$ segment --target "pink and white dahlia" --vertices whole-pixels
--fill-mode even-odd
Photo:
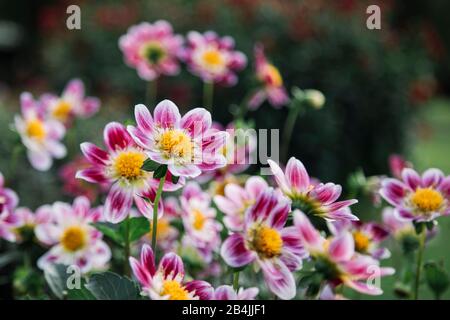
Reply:
[[[350,232],[342,232],[335,236],[328,238],[324,238],[319,231],[315,229],[305,214],[298,210],[294,211],[294,227],[301,240],[301,242],[313,260],[316,271],[321,273],[328,284],[334,288],[339,285],[343,285],[353,289],[359,292],[371,295],[378,295],[382,294],[382,290],[373,283],[375,279],[394,273],[394,269],[390,268],[380,267],[378,260],[370,256],[361,254],[355,252],[355,241]]]
[[[289,97],[283,85],[283,79],[278,69],[268,61],[264,53],[264,48],[260,45],[255,45],[254,53],[256,64],[256,75],[258,80],[262,83],[262,87],[255,92],[251,97],[248,103],[250,109],[256,109],[267,99],[270,104],[275,108],[280,108],[289,102]]]
[[[144,149],[139,146],[134,142],[132,137],[127,131],[124,126],[116,122],[112,122],[107,124],[104,130],[104,142],[106,146],[106,151],[91,143],[86,142],[81,144],[81,149],[84,155],[91,165],[89,168],[78,171],[76,177],[91,183],[106,184],[111,185],[105,204],[104,213],[106,220],[113,223],[118,223],[122,221],[129,215],[133,200],[141,213],[148,218],[152,220],[152,203],[156,195],[156,190],[159,183],[159,179],[153,179],[153,172],[148,172],[141,169],[144,162],[148,157]],[[172,183],[170,172],[164,184],[164,191],[173,191],[179,189],[184,183],[184,178],[180,178],[177,184]],[[162,214],[162,205],[160,205],[160,214]]]
[[[302,245],[296,228],[285,226],[290,210],[289,202],[280,192],[269,189],[260,194],[254,205],[245,211],[244,226],[243,231],[231,234],[224,242],[221,249],[221,256],[228,265],[235,268],[239,268],[254,262],[262,270],[266,284],[270,290],[282,299],[292,299],[296,294],[296,284],[292,272],[298,270],[302,267],[302,259],[306,257],[306,253]]]
[[[249,288],[247,289],[241,288],[236,292],[232,286],[227,285],[224,285],[220,286],[214,290],[214,294],[212,300],[254,300],[258,294],[259,293],[259,289],[255,287]]]
[[[293,157],[287,163],[285,173],[273,160],[268,160],[271,170],[274,175],[279,187],[284,194],[291,199],[294,207],[299,208],[306,213],[324,218],[330,220],[360,220],[350,212],[349,206],[358,202],[356,199],[340,201],[336,201],[341,194],[342,186],[331,183],[313,185],[309,176],[302,162]]]
[[[132,257],[129,258],[131,267],[136,278],[142,286],[142,293],[148,296],[153,300],[210,300],[213,295],[213,289],[210,284],[204,281],[196,280],[186,282],[184,279],[185,273],[182,259],[174,253],[167,253],[162,257],[158,267],[156,267],[154,253],[149,245],[144,245],[141,252],[140,261]]]
[[[137,143],[145,152],[151,160],[168,166],[168,172],[176,176],[194,178],[200,175],[203,170],[213,170],[226,165],[226,158],[219,152],[226,142],[228,133],[211,128],[211,114],[203,108],[196,108],[191,110],[181,118],[178,108],[172,101],[165,100],[156,105],[153,118],[148,109],[143,104],[135,106],[135,115],[137,126],[127,126],[128,131]]]
[[[232,37],[226,36],[221,38],[214,31],[209,31],[202,34],[195,31],[190,31],[187,36],[187,44],[183,54],[183,58],[187,64],[190,71],[201,78],[204,82],[215,83],[219,83],[228,86],[232,86],[236,84],[238,80],[235,72],[242,70],[246,66],[247,60],[245,55],[241,52],[234,50],[235,43]]]
[[[35,230],[36,236],[41,243],[51,247],[49,251],[38,260],[38,268],[45,269],[49,264],[58,263],[68,265],[77,265],[83,273],[93,270],[98,270],[106,268],[111,256],[110,250],[106,243],[102,240],[102,234],[90,224],[102,220],[102,207],[92,208],[88,199],[84,197],[79,197],[74,200],[73,205],[61,202],[54,203],[51,208],[52,219],[48,223],[44,223],[37,226]]]
[[[404,219],[398,216],[395,209],[391,207],[387,207],[383,209],[382,216],[382,220],[385,227],[395,238],[399,239],[406,235],[416,235],[414,226],[412,221]]]
[[[428,169],[421,176],[414,170],[406,167],[402,172],[402,180],[390,178],[383,180],[380,192],[381,196],[390,204],[394,206],[399,217],[408,220],[420,222],[430,221],[440,216],[450,215],[450,176],[445,176],[439,169]]]
[[[219,249],[221,240],[220,237],[220,231],[222,230],[222,226],[216,219],[216,210],[211,207],[211,199],[208,193],[202,191],[199,185],[195,182],[191,182],[186,185],[180,198],[182,209],[182,215],[183,225],[186,232],[184,242],[187,246],[189,244],[195,247],[199,252],[207,264],[211,261],[213,252]]]
[[[178,57],[181,51],[183,42],[182,36],[173,34],[172,26],[167,21],[159,20],[152,24],[147,22],[140,23],[129,28],[127,33],[119,38],[119,46],[124,55],[125,62],[129,66],[136,69],[140,78],[149,81],[156,79],[161,75],[175,75],[179,73],[179,64]]]
[[[340,221],[333,221],[328,223],[329,230],[335,235],[337,236],[342,232],[348,232],[353,236],[355,251],[362,254],[366,254],[371,256],[378,260],[382,259],[386,259],[390,257],[390,252],[386,247],[381,247],[381,243],[389,236],[389,231],[383,226],[374,222],[370,222],[364,223],[360,221],[338,220]]]
[[[15,210],[15,213],[19,219],[19,223],[17,229],[16,228],[17,233],[18,241],[24,241],[33,237],[34,237],[34,231],[37,226],[48,223],[52,220],[52,207],[49,205],[43,205],[38,208],[34,213],[28,208],[24,207],[20,207]]]
[[[67,85],[60,96],[56,96],[52,94],[46,94],[41,97],[42,104],[49,118],[57,120],[67,125],[76,117],[84,118],[88,118],[95,114],[100,108],[100,99],[93,97],[85,97],[85,90],[84,83],[79,79],[72,79]]]
[[[20,220],[18,216],[15,212],[15,209],[18,203],[18,197],[16,193],[12,190],[4,187],[4,178],[1,172],[0,175],[0,239],[2,238],[11,242],[16,241],[16,234],[14,231],[20,224]]]
[[[248,179],[245,184],[245,187],[241,187],[240,185],[232,183],[226,185],[224,191],[224,196],[220,195],[214,196],[214,201],[217,206],[225,215],[223,219],[225,225],[229,230],[236,231],[242,231],[244,224],[244,215],[246,210],[255,203],[260,194],[266,190],[269,187],[266,181],[262,177],[254,176]]]
[[[32,166],[36,169],[42,171],[46,171],[52,166],[53,158],[61,159],[67,154],[66,147],[60,142],[65,134],[65,129],[63,124],[56,120],[46,119],[42,106],[35,101],[30,93],[22,93],[21,98],[21,109],[22,115],[16,115],[14,121],[14,125],[21,138],[22,142],[27,149],[28,158]]]

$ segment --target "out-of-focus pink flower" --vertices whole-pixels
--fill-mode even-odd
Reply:
[[[255,262],[262,270],[266,284],[270,290],[282,299],[293,299],[296,293],[296,284],[292,272],[298,270],[302,267],[302,259],[306,257],[306,253],[302,245],[295,227],[285,227],[290,209],[289,201],[281,193],[271,188],[260,194],[254,205],[245,212],[245,223],[243,232],[231,234],[224,242],[221,249],[221,255],[225,262],[232,267],[239,268]]]
[[[176,75],[179,71],[179,67],[178,56],[182,47],[183,39],[180,35],[173,34],[172,26],[167,21],[159,20],[152,24],[147,22],[144,22],[129,28],[127,34],[123,35],[119,40],[119,46],[124,55],[125,61],[129,66],[136,69],[140,78],[149,81],[156,79],[161,75]]]
[[[360,220],[350,212],[349,206],[358,202],[356,199],[340,201],[336,201],[341,194],[342,187],[333,183],[319,184],[315,186],[311,184],[311,180],[302,162],[292,157],[288,162],[284,173],[277,163],[268,159],[268,163],[282,192],[292,200],[294,206],[298,206],[304,211],[311,214],[331,220]]]
[[[147,295],[153,300],[211,300],[214,290],[208,282],[196,280],[185,282],[184,279],[185,273],[182,259],[174,253],[168,253],[163,256],[157,267],[155,261],[154,253],[149,245],[144,245],[141,252],[140,261],[130,256],[130,265],[136,278],[142,286],[143,293]]]
[[[333,287],[342,284],[359,292],[371,295],[378,295],[382,294],[382,289],[374,285],[367,281],[375,276],[380,277],[393,274],[395,272],[393,268],[380,267],[379,261],[370,256],[355,253],[355,244],[354,239],[349,232],[342,232],[338,235],[327,239],[322,236],[319,231],[315,229],[304,213],[298,210],[294,211],[294,229],[301,238],[301,242],[313,260],[317,271],[323,274],[327,283]]]
[[[395,211],[395,209],[391,207],[387,207],[383,209],[382,216],[383,223],[390,233],[396,238],[400,238],[406,234],[415,234],[415,229],[413,223],[410,221],[399,218]]]
[[[254,51],[256,66],[256,76],[263,86],[255,92],[251,97],[248,103],[250,109],[256,109],[267,99],[270,104],[275,108],[280,108],[289,102],[289,97],[283,85],[283,79],[278,69],[273,64],[269,63],[265,55],[262,45],[256,45]]]
[[[99,189],[103,191],[107,191],[107,184],[101,184],[98,186],[76,178],[77,171],[90,167],[90,163],[83,157],[79,156],[67,164],[63,165],[59,171],[59,176],[63,184],[63,192],[68,195],[76,197],[77,196],[86,196],[90,201],[94,201],[98,195]]]
[[[405,168],[402,172],[402,180],[390,178],[384,179],[380,191],[381,196],[390,204],[394,206],[399,217],[403,219],[420,222],[430,221],[440,216],[450,215],[450,176],[445,177],[441,170],[432,168],[425,171],[421,176],[414,170],[410,168]]]
[[[85,97],[85,88],[83,82],[79,79],[72,79],[67,85],[60,96],[56,96],[52,94],[43,94],[40,100],[49,118],[54,119],[63,123],[67,126],[75,117],[84,118],[88,118],[97,113],[100,108],[100,99],[93,97]]]
[[[191,182],[186,185],[180,198],[182,209],[182,218],[185,231],[186,232],[184,241],[186,245],[189,244],[197,249],[205,262],[208,263],[212,260],[212,256],[213,252],[218,250],[220,245],[220,231],[222,230],[222,226],[216,219],[216,210],[211,207],[211,198],[207,193],[202,191],[199,185],[195,182]]]
[[[187,64],[190,71],[201,78],[205,82],[222,84],[228,86],[232,86],[236,84],[238,80],[235,72],[242,70],[246,66],[247,60],[245,55],[241,52],[234,50],[235,43],[232,37],[226,36],[221,38],[214,31],[209,31],[202,34],[195,31],[190,31],[187,36],[187,44],[182,55],[183,59]]]
[[[211,128],[211,115],[206,109],[200,108],[192,109],[181,118],[177,105],[168,100],[164,100],[156,106],[153,118],[146,106],[140,104],[135,107],[135,115],[137,126],[127,126],[128,131],[136,142],[145,152],[151,160],[168,166],[168,172],[176,176],[194,178],[200,175],[203,170],[213,170],[225,166],[226,158],[219,151],[227,142],[228,133]]]
[[[0,174],[0,237],[11,242],[16,241],[16,235],[14,229],[20,225],[20,220],[18,216],[15,212],[15,209],[18,203],[18,197],[16,193],[12,190],[4,187],[4,178],[1,172]]]
[[[401,179],[402,172],[404,168],[412,168],[412,164],[411,163],[406,161],[401,155],[395,154],[393,154],[389,156],[389,166],[392,176],[398,179]]]
[[[259,293],[259,289],[255,287],[249,288],[247,289],[241,288],[236,292],[232,286],[226,285],[222,285],[215,289],[214,294],[212,300],[254,300],[258,294]]]
[[[81,150],[91,166],[77,172],[76,177],[91,183],[104,184],[111,185],[105,204],[104,214],[107,221],[114,223],[118,223],[122,221],[130,214],[130,210],[134,201],[140,212],[149,219],[152,219],[152,203],[156,195],[156,190],[159,183],[159,179],[153,179],[153,172],[148,172],[142,169],[144,162],[148,157],[145,151],[134,142],[131,136],[127,131],[124,126],[116,122],[112,122],[107,124],[104,130],[104,141],[108,151],[103,150],[91,143],[86,142],[81,144]],[[170,171],[162,189],[166,191],[173,191],[179,189],[184,183],[184,178],[180,178],[177,184],[172,183]],[[162,202],[159,203],[159,215],[162,215],[163,209]]]
[[[224,196],[220,195],[214,196],[214,201],[219,209],[226,215],[223,219],[225,225],[229,230],[236,231],[242,231],[244,224],[244,215],[246,210],[255,203],[260,194],[268,188],[267,182],[263,178],[256,176],[252,176],[246,182],[244,188],[237,184],[232,183],[225,185]]]
[[[24,145],[27,149],[28,158],[32,166],[36,169],[42,171],[47,171],[52,166],[53,158],[61,159],[67,154],[66,148],[61,142],[66,132],[63,124],[56,120],[45,118],[45,111],[39,103],[35,101],[30,93],[22,93],[20,98],[21,100],[21,109],[22,115],[16,115],[14,121],[15,128],[19,134]]]
[[[102,239],[102,234],[90,224],[102,220],[102,207],[95,208],[91,208],[89,200],[84,197],[77,197],[72,205],[60,202],[53,204],[51,208],[51,221],[38,225],[35,230],[35,234],[39,241],[52,248],[47,253],[38,260],[38,264],[39,268],[44,269],[50,264],[57,263],[68,265],[76,264],[83,273],[95,270],[106,268],[111,256],[110,249]]]

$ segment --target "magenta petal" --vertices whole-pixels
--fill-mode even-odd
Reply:
[[[127,128],[128,133],[129,133],[135,142],[137,144],[143,148],[146,149],[151,149],[153,145],[153,140],[152,140],[150,135],[149,134],[145,134],[142,130],[133,126],[129,125]]]
[[[266,181],[262,178],[258,176],[252,176],[246,181],[245,186],[245,191],[249,194],[252,199],[256,199],[262,192],[268,188],[268,185]]]
[[[170,275],[172,278],[177,277],[175,276],[180,275],[184,277],[184,268],[182,259],[176,254],[172,252],[169,253],[165,254],[161,260],[159,266],[159,270],[162,270],[164,273],[165,278],[166,278]]]
[[[241,267],[250,263],[256,258],[256,254],[246,248],[245,243],[244,237],[240,234],[235,233],[231,235],[226,239],[222,245],[221,250],[221,255],[225,262],[229,265],[233,267]]]
[[[318,231],[314,227],[304,213],[296,209],[293,214],[294,218],[294,226],[298,229],[300,238],[301,238],[303,243],[306,247],[310,247],[316,249],[322,250],[322,245],[324,240]]]
[[[192,280],[194,281],[190,281],[185,284],[185,288],[190,292],[191,292],[201,300],[212,300],[213,298],[214,290],[212,286],[208,282],[199,280]]]
[[[128,215],[132,206],[133,198],[131,190],[121,188],[118,183],[117,183],[112,186],[106,199],[104,207],[104,211],[105,219],[109,222],[114,223],[118,223],[124,220]]]
[[[155,107],[154,114],[154,118],[155,124],[163,128],[171,128],[178,127],[181,117],[178,108],[172,101],[168,100],[163,100]]]
[[[268,161],[267,161],[278,185],[283,192],[288,192],[290,191],[290,187],[283,172],[277,163],[269,159]]]
[[[186,113],[181,120],[181,127],[187,131],[193,138],[203,133],[211,127],[212,121],[210,112],[203,108],[195,108]]]
[[[308,174],[304,166],[300,160],[291,157],[287,164],[285,174],[287,180],[291,187],[296,190],[300,193],[308,190],[310,183],[310,179]]]
[[[422,186],[425,187],[436,187],[440,184],[444,177],[444,176],[441,170],[433,168],[432,168],[425,171],[422,176]]]
[[[351,234],[346,232],[334,238],[330,244],[329,249],[329,253],[332,259],[338,262],[350,260],[354,253],[355,248],[354,247],[354,242],[353,238]]]
[[[281,299],[288,300],[294,298],[296,294],[296,287],[295,280],[292,273],[289,270],[284,263],[278,260],[270,260],[266,259],[264,260],[260,260],[259,262],[263,272],[265,281],[269,289]]]
[[[132,138],[123,125],[117,122],[111,122],[106,125],[104,132],[104,140],[107,147],[111,150],[120,150],[125,148],[134,144]]]
[[[107,162],[109,158],[109,156],[107,152],[101,149],[95,145],[91,143],[87,142],[85,142],[80,145],[81,149],[82,152],[88,161],[93,164],[104,166]]]
[[[345,282],[345,285],[361,293],[371,295],[380,295],[383,293],[381,289],[377,287],[376,286],[361,282],[349,280]]]
[[[237,300],[237,295],[235,291],[232,286],[227,285],[223,285],[215,289],[214,294],[214,300]]]
[[[140,257],[142,266],[148,271],[151,276],[153,276],[156,272],[155,260],[153,251],[151,247],[147,244],[144,244],[141,251],[141,255]]]
[[[414,170],[410,168],[406,168],[402,170],[402,178],[405,183],[413,190],[417,189],[416,188],[421,186],[421,180],[422,180],[418,173]]]
[[[382,183],[382,187],[380,191],[381,196],[388,202],[392,205],[394,206],[399,205],[402,201],[407,192],[407,187],[401,182],[395,179],[385,179]]]
[[[144,286],[150,286],[150,285],[152,278],[145,268],[134,258],[130,256],[129,261],[130,265],[133,273],[137,280]]]
[[[106,183],[110,180],[105,176],[103,171],[102,168],[96,167],[91,167],[93,168],[89,168],[77,171],[76,175],[74,176],[78,179],[82,179],[88,182],[93,183]]]
[[[137,124],[138,127],[142,133],[147,134],[151,134],[153,130],[154,122],[153,124],[153,119],[148,109],[145,105],[141,104],[139,104],[135,106],[135,117]]]

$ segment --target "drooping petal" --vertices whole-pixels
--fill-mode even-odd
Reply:
[[[225,262],[229,265],[233,267],[241,267],[250,263],[256,258],[256,253],[249,251],[246,247],[244,237],[240,234],[236,233],[229,236],[224,242],[221,248],[221,255]]]
[[[353,255],[355,251],[355,247],[353,238],[351,234],[347,232],[345,232],[334,238],[331,242],[328,250],[331,258],[335,261],[339,262],[344,261],[348,261]]]
[[[286,266],[280,260],[276,259],[266,259],[264,260],[260,260],[258,261],[262,269],[265,281],[269,289],[280,298],[284,300],[289,300],[295,297],[296,293],[296,286],[295,281],[293,275]]]
[[[28,150],[27,153],[28,158],[32,166],[36,169],[40,171],[45,171],[49,170],[52,165],[53,162],[51,157],[49,153],[45,150],[34,151]]]
[[[311,249],[321,251],[323,250],[323,245],[324,239],[311,223],[305,214],[299,210],[295,210],[293,214],[294,218],[294,224],[298,231],[299,235],[302,240],[303,245],[310,251]]]

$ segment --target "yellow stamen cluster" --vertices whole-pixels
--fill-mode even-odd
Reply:
[[[86,243],[86,231],[80,227],[78,226],[71,226],[64,230],[60,240],[61,244],[65,250],[72,252],[74,252],[84,247]]]
[[[54,109],[53,109],[52,113],[53,117],[61,121],[63,121],[67,120],[68,117],[72,109],[72,108],[71,104],[66,101],[62,100],[61,101],[60,100]]]
[[[168,295],[169,296],[169,300],[189,300],[189,296],[188,292],[178,281],[172,280],[165,280],[163,284],[163,289],[161,293],[162,296]]]
[[[224,60],[222,55],[219,50],[213,49],[209,49],[203,53],[203,59],[206,64],[214,67],[217,66],[223,65],[224,64]]]
[[[115,160],[114,164],[114,168],[117,174],[122,177],[128,179],[135,179],[139,177],[142,173],[141,168],[145,160],[145,155],[142,153],[134,151],[126,151],[128,152],[123,152],[119,154]]]
[[[271,258],[280,255],[282,248],[283,242],[280,233],[276,230],[272,228],[265,226],[261,226],[254,231],[253,245],[258,254],[266,258]]]
[[[418,188],[414,193],[411,198],[412,203],[420,210],[424,212],[432,212],[438,210],[443,204],[444,200],[441,194],[437,191],[431,188]]]
[[[359,231],[355,231],[354,233],[353,231],[353,235],[355,246],[356,251],[361,252],[366,252],[370,244],[370,240],[368,236],[363,233]]]
[[[277,87],[282,86],[283,82],[282,76],[281,75],[278,69],[274,65],[270,64],[268,64],[265,69],[266,73],[271,85]]]
[[[175,129],[173,130],[169,130],[164,132],[161,136],[159,143],[160,147],[164,153],[168,156],[173,156],[191,159],[193,154],[193,144],[191,138],[184,132],[180,130]]]
[[[39,141],[41,141],[45,138],[46,134],[46,131],[44,125],[42,121],[38,119],[33,119],[27,123],[26,132],[26,134],[30,137],[35,139]]]
[[[194,210],[193,214],[194,216],[193,225],[194,229],[199,230],[201,230],[203,227],[206,221],[206,218],[201,211],[197,210]]]

